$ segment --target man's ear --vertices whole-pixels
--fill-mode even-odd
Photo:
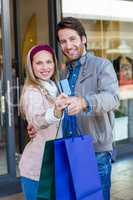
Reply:
[[[86,44],[87,41],[85,36],[82,36],[81,40],[82,38],[82,43],[85,44]]]

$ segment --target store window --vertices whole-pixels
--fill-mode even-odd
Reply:
[[[104,20],[90,20],[80,19],[86,30],[88,41],[88,49],[93,55],[104,57],[108,59],[112,62],[117,75],[119,81],[120,91],[120,96],[121,102],[119,110],[117,110],[115,114],[116,116],[116,120],[114,133],[114,137],[115,141],[127,139],[133,139],[132,126],[133,110],[132,106],[133,98],[133,34],[132,36],[133,30],[133,23],[131,22],[110,21]]]
[[[118,151],[118,155],[121,155],[129,153],[133,153],[132,147],[133,135],[133,122],[132,124],[133,118],[133,33],[133,1],[131,0],[107,0],[109,1],[104,0],[98,1],[100,0],[86,0],[80,1],[72,0],[62,0],[62,12],[64,17],[70,16],[78,18],[83,24],[87,34],[88,44],[88,51],[93,54],[97,56],[103,57],[109,59],[112,63],[117,75],[119,83],[120,89],[120,105],[119,109],[115,113],[115,126],[113,132],[115,142]],[[69,6],[71,3],[71,7]]]

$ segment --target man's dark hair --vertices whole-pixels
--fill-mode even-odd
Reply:
[[[83,35],[84,36],[86,37],[86,41],[87,39],[87,38],[84,27],[83,26],[79,20],[75,18],[71,17],[66,17],[64,18],[57,24],[56,29],[56,37],[59,43],[59,39],[58,34],[59,30],[61,30],[67,28],[72,29],[76,31],[80,37],[81,39]],[[85,44],[85,45],[87,49],[87,44]]]

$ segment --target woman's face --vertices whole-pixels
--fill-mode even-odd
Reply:
[[[43,80],[47,80],[51,79],[52,75],[53,76],[55,69],[55,64],[51,53],[47,52],[49,51],[41,50],[43,51],[40,51],[33,56],[33,58],[32,65],[34,74],[36,78]]]

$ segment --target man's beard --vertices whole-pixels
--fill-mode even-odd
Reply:
[[[69,61],[73,61],[78,60],[83,54],[84,50],[84,46],[85,45],[81,44],[77,47],[76,46],[77,56],[73,57],[75,56],[70,57],[72,56],[67,55],[67,53],[63,53],[67,58]],[[68,54],[69,54],[69,53],[68,52]]]

